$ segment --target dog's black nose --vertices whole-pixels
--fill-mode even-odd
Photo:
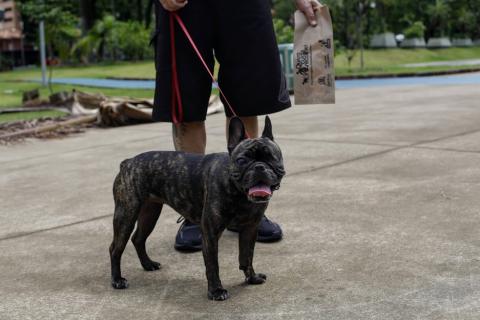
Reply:
[[[266,170],[265,166],[262,164],[256,164],[255,166],[255,170],[258,171],[262,172]]]

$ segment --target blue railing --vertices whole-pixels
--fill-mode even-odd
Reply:
[[[280,58],[282,63],[283,69],[283,71],[286,77],[287,81],[287,86],[289,90],[289,91],[293,91],[294,85],[294,77],[293,54],[293,49],[294,45],[290,43],[288,44],[281,44],[277,47],[279,47]]]

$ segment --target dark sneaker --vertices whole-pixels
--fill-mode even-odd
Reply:
[[[280,241],[283,237],[283,233],[281,227],[276,223],[270,220],[264,216],[261,221],[258,230],[257,241],[267,243]],[[237,228],[231,227],[227,230],[234,232],[238,232]]]
[[[202,250],[202,238],[200,225],[191,222],[187,220],[185,220],[179,229],[176,236],[174,248],[179,251],[186,252],[193,252]]]
[[[283,236],[283,233],[281,228],[280,225],[270,220],[266,217],[264,216],[261,221],[259,226],[257,240],[259,242],[276,242],[281,240]]]

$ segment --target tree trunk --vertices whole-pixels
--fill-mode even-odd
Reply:
[[[154,4],[153,0],[148,0],[148,2],[147,6],[145,10],[145,26],[148,28],[150,25],[152,18],[152,11]]]
[[[143,22],[144,21],[143,17],[144,19],[143,1],[144,0],[137,0],[137,18],[139,22]]]
[[[96,12],[95,7],[95,1],[93,0],[80,0],[80,13],[82,30],[83,34],[87,33],[93,26],[94,24]]]

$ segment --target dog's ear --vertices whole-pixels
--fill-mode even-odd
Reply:
[[[245,129],[244,125],[240,118],[236,117],[230,118],[229,127],[228,146],[228,150],[230,154],[231,154],[237,145],[246,138]]]
[[[272,128],[271,120],[270,120],[269,116],[266,116],[265,120],[265,124],[263,134],[262,132],[262,137],[267,138],[273,141],[274,141],[273,135]]]

